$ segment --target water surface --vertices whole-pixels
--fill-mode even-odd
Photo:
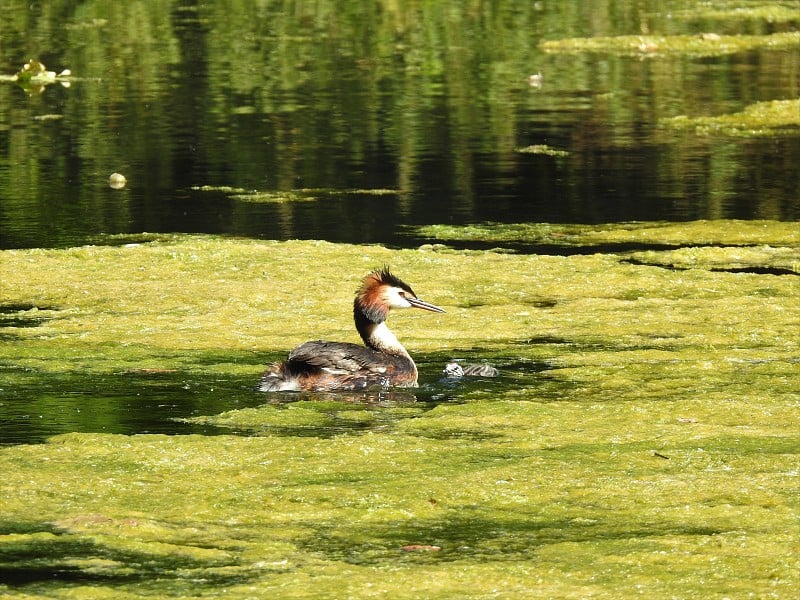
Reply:
[[[409,245],[401,227],[409,224],[536,221],[590,223],[636,220],[688,220],[702,218],[798,219],[797,136],[738,139],[671,133],[659,125],[664,118],[732,113],[757,101],[797,98],[798,50],[757,50],[699,58],[682,54],[625,56],[608,53],[547,54],[540,42],[575,36],[660,33],[700,35],[704,32],[765,34],[793,30],[797,20],[753,18],[733,21],[691,13],[692,3],[623,3],[612,14],[576,3],[447,3],[434,7],[377,5],[368,10],[296,5],[292,10],[270,5],[147,3],[110,7],[106,3],[63,1],[6,7],[1,71],[9,76],[34,57],[56,72],[68,67],[74,79],[68,88],[56,83],[34,91],[6,81],[0,88],[0,199],[0,245],[6,248],[74,245],[96,240],[97,233],[205,232],[279,239],[300,238]],[[199,191],[204,186],[275,192],[316,189],[311,201],[245,202],[221,192]],[[129,183],[123,191],[108,188],[108,175],[123,172]],[[562,155],[519,152],[543,144]],[[367,190],[393,191],[377,195],[347,192]]]
[[[731,2],[375,2],[133,2],[54,0],[4,6],[0,46],[0,203],[0,594],[46,597],[497,597],[790,597],[797,589],[798,310],[798,138],[795,125],[740,132],[669,126],[670,119],[734,115],[761,102],[798,99],[798,48],[755,47],[700,55],[658,46],[671,40],[716,42],[728,35],[792,33],[800,23],[793,5],[735,7]],[[357,341],[351,323],[352,292],[367,270],[386,263],[446,315],[393,314],[391,325],[420,364],[421,388],[356,397],[261,395],[253,390],[263,365],[312,337]],[[502,372],[496,380],[443,383],[438,372],[450,358],[493,362]],[[544,40],[642,36],[634,51],[547,51]],[[32,57],[73,76],[33,88],[7,79]],[[123,190],[108,187],[113,171],[128,178]]]

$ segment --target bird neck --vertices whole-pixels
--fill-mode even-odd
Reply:
[[[384,322],[372,326],[367,339],[365,340],[365,344],[376,350],[397,356],[401,356],[410,358],[410,356],[404,347]]]
[[[356,307],[354,314],[356,328],[365,345],[380,352],[408,358],[410,361],[410,356],[406,350],[387,326],[384,320],[374,321]]]

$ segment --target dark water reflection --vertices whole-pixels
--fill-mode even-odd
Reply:
[[[326,417],[315,426],[271,426],[268,430],[271,435],[294,435],[324,437],[345,434],[359,434],[371,429],[390,426],[393,420],[410,416],[382,411],[398,407],[413,407],[424,412],[443,402],[458,402],[460,396],[469,391],[491,389],[499,391],[517,383],[507,379],[466,378],[459,380],[442,378],[441,363],[438,359],[435,363],[420,362],[421,381],[420,388],[332,394],[261,393],[256,391],[252,378],[234,378],[174,372],[132,372],[103,375],[92,374],[86,375],[72,374],[39,376],[33,372],[29,372],[29,380],[0,390],[0,446],[43,442],[51,436],[71,432],[121,434],[218,434],[261,435],[266,430],[255,428],[236,429],[209,424],[186,422],[187,418],[268,405],[281,407],[296,402],[316,402],[316,410]],[[341,412],[375,412],[375,418],[359,419],[340,419],[337,415]],[[514,365],[509,365],[509,374],[515,370]]]
[[[128,434],[145,433],[212,433],[214,428],[197,426],[176,422],[176,418],[204,412],[214,413],[258,403],[258,399],[235,382],[218,379],[208,380],[195,376],[168,375],[143,377],[131,373],[104,377],[50,376],[46,382],[31,376],[31,385],[22,384],[1,391],[0,445],[41,442],[54,435],[71,432]]]
[[[5,7],[0,72],[11,75],[33,56],[55,71],[70,68],[77,78],[68,89],[57,84],[31,95],[13,82],[0,84],[0,248],[81,244],[101,233],[204,232],[272,238],[318,238],[345,242],[416,243],[401,235],[401,225],[495,221],[595,222],[713,218],[797,219],[799,138],[749,140],[668,134],[657,126],[660,119],[680,114],[701,115],[738,111],[755,101],[796,98],[800,55],[797,51],[743,53],[715,58],[624,58],[602,55],[546,55],[537,47],[541,40],[573,36],[665,32],[767,33],[795,28],[797,23],[699,21],[672,16],[692,3],[624,2],[586,8],[584,3],[447,2],[429,6],[346,2],[313,4],[140,2],[131,5],[66,0]],[[392,189],[395,195],[334,194],[311,202],[251,203],[192,188],[205,185],[261,190],[328,189]],[[517,152],[537,143],[570,153],[561,157]],[[106,179],[117,170],[130,180],[125,190],[110,190]],[[542,87],[530,86],[529,75],[542,72]]]

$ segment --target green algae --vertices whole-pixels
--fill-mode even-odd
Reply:
[[[517,149],[517,153],[528,154],[537,154],[558,157],[564,157],[569,156],[570,152],[563,150],[556,149],[544,144],[537,144]]]
[[[185,236],[128,245],[0,252],[4,325],[0,334],[0,389],[49,387],[66,377],[111,382],[150,376],[192,382],[221,376],[255,383],[262,364],[312,336],[355,341],[349,308],[358,279],[373,266],[389,264],[424,298],[446,308],[447,314],[400,313],[392,316],[392,328],[431,374],[449,357],[488,360],[502,370],[497,380],[455,383],[447,390],[459,402],[431,402],[430,378],[414,399],[260,396],[259,406],[239,406],[252,392],[223,388],[232,399],[228,408],[185,415],[185,422],[218,426],[225,435],[124,435],[73,433],[0,450],[2,510],[0,524],[0,594],[55,598],[227,597],[620,597],[636,592],[652,597],[788,597],[798,585],[797,497],[800,397],[796,383],[800,280],[792,274],[799,241],[796,224],[726,221],[595,226],[527,225],[470,228],[476,241],[537,243],[583,251],[549,255],[462,251],[431,246],[408,251],[313,242],[276,242]],[[408,545],[439,546],[439,552],[404,552]],[[436,229],[457,239],[466,231]]]
[[[344,195],[377,196],[397,195],[399,190],[381,188],[361,189],[306,188],[291,190],[251,190],[226,186],[217,186],[203,185],[191,187],[193,190],[205,192],[215,192],[224,193],[234,200],[250,203],[287,203],[316,201],[322,199]]]
[[[252,192],[235,194],[231,196],[232,199],[244,202],[255,203],[274,203],[297,202],[310,202],[318,200],[317,196],[305,192],[287,191],[254,191]]]
[[[605,245],[684,245],[688,246],[711,245],[780,245],[795,246],[800,244],[800,228],[792,222],[719,220],[713,221],[699,221],[676,223],[624,223],[593,225],[583,225],[536,223],[491,223],[456,226],[440,224],[416,227],[411,231],[416,235],[441,242],[448,241],[478,242],[495,244],[506,243],[571,247],[585,247]]]
[[[307,435],[326,437],[355,432],[373,431],[391,427],[396,419],[417,417],[427,409],[422,406],[416,407],[409,405],[417,399],[408,393],[383,392],[379,394],[328,394],[331,399],[326,400],[324,395],[311,394],[292,399],[303,399],[302,403],[279,403],[258,407],[233,410],[214,415],[205,415],[180,419],[188,423],[214,426],[242,431],[255,435]]]
[[[797,135],[800,124],[800,100],[776,100],[755,103],[748,106],[741,112],[716,116],[689,117],[684,115],[663,119],[660,124],[666,128],[679,131],[690,131],[702,136],[723,135],[741,137],[758,137],[784,135]]]
[[[713,6],[709,3],[690,9],[675,11],[672,16],[679,19],[712,19],[729,22],[734,21],[763,21],[767,23],[784,23],[800,21],[800,9],[780,4],[750,3],[753,5],[747,6],[740,2],[728,2],[726,3],[717,3]]]
[[[735,272],[768,272],[800,275],[800,247],[774,247],[765,245],[752,247],[688,247],[672,251],[650,252],[636,252],[630,254],[630,259],[640,264],[659,265],[676,269],[703,268],[714,270],[725,270]]]
[[[346,195],[373,196],[379,197],[399,194],[398,190],[380,188],[370,189],[344,189],[304,188],[290,191],[247,191],[243,193],[236,193],[231,195],[232,199],[243,202],[262,203],[306,202]]]
[[[545,52],[562,54],[591,53],[600,53],[624,56],[649,57],[677,56],[704,57],[718,56],[754,50],[784,50],[800,48],[800,32],[783,32],[766,35],[720,35],[712,33],[696,35],[637,35],[603,36],[542,41],[540,46]]]
[[[15,304],[18,297],[38,315],[50,317],[35,328],[6,328],[6,333],[57,353],[68,365],[53,363],[52,369],[69,369],[70,353],[77,348],[103,347],[80,368],[106,370],[129,352],[139,362],[146,353],[155,351],[157,363],[145,360],[138,363],[141,368],[172,368],[181,354],[217,350],[248,352],[285,349],[301,342],[313,331],[324,337],[338,336],[357,341],[348,313],[354,291],[366,271],[389,262],[413,282],[426,265],[443,261],[434,254],[406,251],[392,251],[379,247],[356,248],[321,242],[266,242],[192,237],[119,246],[89,246],[60,250],[9,250],[0,255],[0,267],[4,272],[3,293],[7,303]],[[410,315],[400,317],[410,324],[425,316],[427,326],[439,322],[438,316]],[[309,281],[295,275],[307,272],[309,263],[316,267]],[[13,313],[23,318],[28,310]],[[116,367],[131,368],[127,363]]]
[[[796,434],[776,416],[763,426],[770,435],[740,431],[727,440],[708,422],[705,430],[676,420],[659,401],[640,407],[572,403],[536,405],[536,420],[525,402],[481,402],[468,406],[440,406],[426,419],[408,420],[390,436],[369,434],[356,438],[217,438],[146,436],[61,436],[42,446],[22,446],[4,451],[4,464],[16,467],[4,485],[5,517],[32,527],[29,504],[34,496],[39,527],[53,531],[5,535],[5,567],[76,571],[78,583],[96,578],[131,594],[147,579],[161,580],[160,589],[189,593],[216,588],[227,597],[250,597],[254,594],[370,595],[379,573],[380,590],[405,597],[445,586],[455,595],[474,597],[490,593],[498,580],[529,597],[623,592],[631,578],[655,595],[698,593],[698,578],[718,580],[715,590],[754,589],[767,583],[781,593],[796,583],[790,549],[796,542],[789,532],[796,516],[790,503],[796,481]],[[441,427],[477,427],[476,418],[496,434],[490,438],[435,435]],[[410,557],[401,552],[406,544],[435,544],[443,548],[436,556]],[[622,434],[620,438],[595,437],[611,426]],[[567,414],[581,426],[563,427]],[[645,577],[644,572],[655,563],[663,567]],[[645,425],[630,432],[632,417]],[[29,461],[39,465],[33,482]],[[568,577],[553,577],[553,569]]]

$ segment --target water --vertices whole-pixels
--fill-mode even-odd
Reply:
[[[591,223],[634,220],[685,220],[705,218],[798,219],[796,168],[800,147],[796,137],[749,140],[669,135],[658,126],[661,118],[734,112],[756,101],[797,97],[798,51],[758,51],[701,59],[544,54],[538,47],[540,40],[591,34],[637,33],[648,27],[682,33],[736,29],[731,23],[675,18],[683,3],[664,9],[657,3],[629,4],[607,21],[568,3],[501,4],[480,14],[454,3],[446,15],[433,8],[424,8],[426,21],[386,11],[374,14],[296,7],[294,11],[161,3],[110,8],[101,2],[62,2],[55,11],[48,3],[7,7],[1,72],[11,76],[30,58],[38,58],[56,72],[68,67],[76,77],[68,89],[56,83],[32,93],[9,81],[0,85],[0,248],[55,247],[97,242],[100,234],[151,232],[196,232],[279,239],[302,238],[409,246],[419,242],[403,227],[414,224],[537,221]],[[256,203],[235,200],[227,193],[196,190],[197,186],[222,186],[262,191],[321,190],[311,202]],[[562,157],[517,152],[537,143],[570,153]],[[123,191],[108,188],[108,175],[123,172],[129,183]],[[395,190],[377,197],[343,190]],[[786,30],[790,25],[778,23],[756,33]],[[541,72],[542,86],[531,86],[528,76]],[[426,22],[444,24],[426,37]]]
[[[800,217],[797,135],[739,137],[668,131],[660,124],[669,117],[730,114],[760,101],[797,98],[800,52],[757,50],[715,57],[544,54],[543,39],[624,34],[770,33],[795,29],[800,19],[685,16],[695,2],[317,2],[61,1],[3,5],[0,74],[13,74],[31,57],[76,74],[69,88],[54,83],[37,92],[0,80],[0,248],[36,250],[0,252],[0,320],[0,593],[55,596],[376,597],[494,597],[680,597],[790,596],[799,588],[796,565],[798,241],[792,222]],[[309,336],[349,328],[350,279],[388,261],[414,272],[414,288],[449,311],[431,320],[398,319],[397,331],[419,362],[421,388],[368,396],[304,397],[254,392],[260,368]],[[592,229],[519,227],[548,246],[511,239],[516,253],[385,249],[422,243],[415,225],[481,223],[604,223],[666,220],[664,226]],[[491,380],[441,381],[440,370],[452,358],[495,363],[502,375]],[[142,232],[222,234],[136,244]],[[285,194],[281,202],[236,198],[230,188]],[[276,244],[253,240],[304,238],[373,245]],[[670,223],[721,218],[764,219],[755,223]],[[501,230],[489,228],[481,247],[505,244]],[[113,171],[128,177],[124,190],[107,185]],[[519,151],[545,144],[544,154]]]
[[[258,404],[264,400],[247,393],[233,382],[222,380],[204,381],[202,377],[173,374],[139,374],[132,373],[99,377],[95,375],[83,377],[74,375],[48,378],[43,390],[42,381],[34,378],[33,385],[16,385],[12,388],[1,390],[3,422],[0,426],[0,444],[39,443],[54,435],[71,432],[120,434],[153,433],[187,434],[192,433],[213,434],[213,428],[186,425],[175,420],[192,414],[223,411],[232,408]]]
[[[252,378],[213,377],[168,371],[164,372],[133,371],[100,376],[96,374],[51,376],[44,382],[32,373],[29,384],[16,384],[0,390],[0,446],[24,443],[40,443],[52,436],[71,432],[121,434],[231,434],[253,435],[254,431],[238,428],[218,428],[209,424],[186,422],[191,418],[271,404],[278,406],[301,401],[320,402],[319,413],[327,417],[321,422],[305,427],[288,426],[269,428],[270,434],[327,436],[365,431],[400,418],[388,410],[383,420],[381,411],[395,407],[413,407],[420,411],[429,410],[441,402],[457,402],[460,394],[478,388],[503,389],[513,382],[508,380],[472,378],[446,380],[441,377],[441,365],[437,364],[421,364],[422,383],[420,388],[412,390],[375,391],[349,394],[265,394],[258,392]],[[356,420],[337,417],[344,410],[366,414]]]
[[[455,4],[446,12],[424,7],[426,21],[388,12],[315,11],[299,5],[292,11],[183,3],[110,7],[101,2],[22,3],[4,9],[2,73],[10,75],[34,57],[56,72],[69,67],[75,80],[31,91],[7,80],[0,85],[0,248],[55,247],[106,242],[104,235],[149,232],[193,232],[275,239],[304,238],[413,247],[421,241],[409,227],[427,223],[538,222],[588,223],[729,218],[790,220],[800,217],[797,168],[800,142],[796,136],[760,139],[706,138],[668,134],[658,125],[665,116],[730,113],[756,101],[796,97],[799,51],[758,51],[700,59],[544,54],[538,42],[567,36],[628,34],[647,28],[677,33],[705,31],[767,33],[791,28],[791,24],[764,26],[674,18],[687,5],[627,4],[611,19],[566,3],[500,4],[483,14]],[[229,192],[200,190],[202,186],[278,191],[306,190],[303,201],[255,203],[234,198]],[[517,152],[534,144],[546,144],[565,156]],[[110,189],[107,176],[121,171],[129,181],[123,190]],[[426,37],[425,22],[443,26]],[[541,73],[541,85],[530,85],[530,75]],[[366,194],[364,190],[389,190],[393,193]]]
[[[421,242],[412,226],[432,223],[675,221],[724,218],[792,220],[800,217],[797,168],[800,142],[796,136],[744,139],[670,134],[658,125],[666,116],[732,113],[756,101],[796,97],[800,51],[755,51],[709,58],[545,54],[537,45],[544,39],[657,31],[694,34],[700,31],[767,33],[791,29],[791,22],[761,26],[674,17],[692,4],[623,3],[613,19],[580,3],[503,3],[476,11],[465,5],[417,8],[422,14],[381,11],[312,9],[299,4],[292,10],[206,3],[150,3],[110,7],[105,2],[63,2],[5,6],[0,72],[10,76],[33,57],[57,72],[68,67],[74,76],[68,87],[55,83],[33,90],[5,80],[0,89],[0,248],[56,247],[109,242],[108,234],[192,232],[272,239],[302,238],[413,247]],[[26,405],[39,392],[6,389],[5,406],[25,407],[8,422],[25,424],[7,439],[37,440],[59,431],[93,429],[77,416],[83,399],[97,411],[131,410],[119,432],[177,430],[169,418],[204,408],[221,410],[225,406],[187,391],[168,377],[167,386],[129,394],[130,382],[112,381],[113,396],[93,393],[93,382],[52,382],[52,395],[61,389],[71,400],[54,414],[52,427]],[[303,201],[255,202],[239,199],[221,188],[293,193]],[[236,385],[229,393],[245,406],[260,400]],[[518,150],[542,143],[563,154],[530,154]],[[108,176],[121,171],[129,181],[124,189],[109,188]]]

